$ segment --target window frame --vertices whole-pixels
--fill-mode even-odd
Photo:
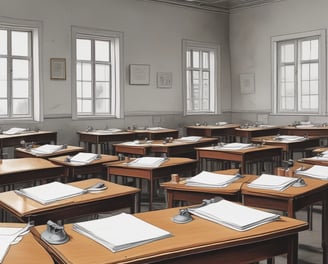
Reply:
[[[124,88],[123,47],[123,34],[122,32],[106,30],[86,28],[82,27],[72,26],[71,30],[72,32],[72,62],[71,66],[72,78],[71,82],[72,84],[72,117],[74,120],[83,119],[98,119],[119,118],[123,118],[123,102]],[[77,96],[76,75],[77,77],[76,65],[77,61],[76,56],[76,39],[81,38],[97,40],[110,40],[113,45],[113,49],[111,50],[112,78],[112,82],[115,83],[115,87],[111,93],[112,100],[114,100],[114,105],[112,104],[111,108],[112,114],[95,114],[95,113],[83,115],[78,114],[77,107]],[[94,95],[92,93],[92,100],[95,101]],[[94,58],[92,58],[92,63],[94,63]]]
[[[298,33],[275,36],[271,38],[272,73],[272,113],[275,115],[324,115],[328,108],[326,85],[327,74],[326,71],[326,29],[320,29],[316,30]],[[318,111],[299,111],[300,97],[298,93],[300,89],[300,85],[301,69],[302,60],[298,57],[300,56],[299,43],[303,40],[314,38],[314,37],[318,37],[318,45],[319,43],[318,56],[319,66],[318,73],[319,85],[318,90],[319,92]],[[297,74],[294,70],[294,79],[297,86],[296,90],[295,99],[295,107],[298,108],[294,111],[280,111],[280,105],[278,71],[280,69],[278,64],[279,62],[278,58],[280,51],[278,48],[281,42],[294,42],[297,47],[295,51],[295,64],[297,68]]]
[[[183,98],[183,108],[184,116],[201,115],[215,115],[221,113],[221,104],[219,98],[221,94],[220,79],[220,46],[215,43],[210,43],[198,41],[188,40],[184,39],[182,42],[182,76]],[[214,60],[212,67],[213,69],[210,70],[213,79],[212,82],[212,88],[210,88],[210,93],[212,93],[212,97],[210,94],[209,100],[213,102],[208,102],[212,105],[210,111],[190,111],[188,108],[188,102],[187,94],[188,96],[187,78],[187,51],[190,49],[196,49],[209,52],[209,56],[213,56]]]
[[[18,121],[35,122],[39,122],[43,121],[43,103],[42,99],[43,93],[42,89],[43,85],[43,70],[41,53],[42,55],[42,39],[43,25],[41,21],[27,20],[0,17],[0,28],[11,31],[31,32],[30,41],[30,59],[29,64],[30,68],[29,77],[30,82],[29,97],[29,103],[30,101],[29,109],[30,115],[12,116],[12,111],[10,111],[11,116],[7,117],[1,117],[1,121],[4,123],[13,123]],[[7,72],[7,79],[9,83],[9,93],[7,94],[8,102],[8,109],[12,107],[12,83],[13,79],[11,75],[12,60],[16,57],[18,58],[22,56],[14,56],[7,54],[6,58],[11,61],[6,63],[8,67]],[[9,38],[6,43],[9,44]],[[8,45],[7,52],[10,48]]]

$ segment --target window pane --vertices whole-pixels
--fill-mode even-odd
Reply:
[[[319,97],[315,95],[311,95],[310,98],[310,107],[312,111],[317,111],[319,108]]]
[[[28,81],[24,80],[14,80],[13,83],[13,97],[16,98],[28,98],[29,96]]]
[[[91,64],[89,63],[82,63],[82,71],[81,75],[82,73],[81,79],[85,81],[91,81]]]
[[[293,66],[287,66],[285,67],[286,81],[289,82],[294,82],[294,68],[296,68],[292,65]]]
[[[186,65],[188,68],[191,67],[191,53],[192,52],[188,51],[186,53]]]
[[[105,65],[97,64],[96,67],[96,81],[107,81],[107,83],[110,79],[110,67],[109,65]]]
[[[5,58],[0,58],[0,81],[6,81],[7,79],[7,59]]]
[[[314,40],[311,40],[311,51],[310,56],[311,60],[317,60],[319,57],[319,43],[318,39]]]
[[[26,60],[22,60],[14,59],[13,62],[13,72],[12,74],[14,79],[28,79],[29,75],[29,62]]]
[[[294,110],[294,98],[292,97],[286,97],[286,102],[285,100],[286,106],[285,104],[285,109],[290,111],[293,110]]]
[[[110,47],[110,42],[108,41],[95,41],[95,49],[96,61],[102,61],[109,62],[110,60],[110,54],[109,52],[110,50],[109,45]]]
[[[101,82],[97,82],[96,85],[96,92],[95,97],[98,98],[109,98],[109,83]]]
[[[288,44],[283,44],[281,47],[281,62],[283,63],[294,62],[294,44],[290,43]]]
[[[5,30],[0,30],[0,55],[7,55],[7,31]]]
[[[7,100],[5,99],[0,99],[0,115],[4,116],[7,115],[8,115],[7,106]]]
[[[82,96],[80,97],[87,98],[91,98],[92,96],[92,89],[91,82],[82,82]]]
[[[309,109],[310,107],[309,96],[302,96],[301,99],[301,108],[304,109]]]
[[[192,67],[199,68],[200,64],[200,56],[199,51],[193,51],[193,63]]]
[[[78,60],[91,60],[91,40],[81,39],[77,39],[76,43],[77,55],[76,53],[77,59]]]
[[[302,51],[301,49],[302,55],[302,60],[309,60],[310,58],[311,51],[310,46],[310,41],[306,40],[308,41],[302,41]]]
[[[109,100],[107,99],[97,99],[96,102],[96,112],[99,113],[109,113]]]
[[[308,81],[302,81],[302,87],[301,92],[302,90],[302,95],[306,95],[310,93],[310,82]]]
[[[310,81],[310,92],[312,95],[317,94],[319,94],[319,82],[317,81]]]
[[[319,67],[318,63],[311,63],[310,66],[310,79],[313,80],[317,80],[319,79],[318,72],[318,65]]]
[[[318,39],[314,39],[316,40],[310,40],[302,41],[302,51],[301,49],[302,55],[302,60],[317,60],[318,58],[319,51],[318,48]]]
[[[6,98],[7,96],[7,81],[0,81],[0,98]]]
[[[207,52],[203,52],[203,68],[208,69],[209,67],[209,53]]]
[[[302,80],[310,80],[310,64],[302,64],[302,77],[301,75]]]
[[[28,56],[29,54],[29,33],[27,32],[22,32],[14,31],[11,33],[12,39],[12,55],[17,56]]]
[[[85,113],[83,114],[90,113],[92,112],[92,101],[90,100],[84,100],[78,99],[77,102],[77,109],[78,107],[77,111],[80,113]]]
[[[29,114],[28,107],[28,99],[13,99],[13,115],[25,115]]]
[[[285,90],[286,88],[285,92],[286,96],[293,97],[295,94],[295,90],[294,83],[286,83],[285,86]]]

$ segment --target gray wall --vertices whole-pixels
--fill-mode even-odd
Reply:
[[[58,143],[78,144],[76,130],[84,130],[89,124],[96,128],[113,127],[125,128],[135,124],[141,126],[157,125],[173,128],[179,127],[181,130],[187,124],[206,119],[210,122],[230,120],[231,100],[230,71],[229,36],[229,19],[228,15],[186,8],[140,0],[0,0],[0,16],[22,19],[43,21],[42,59],[44,74],[43,90],[44,100],[44,122],[37,124],[15,124],[20,126],[39,127],[43,129],[58,131]],[[120,31],[124,33],[124,64],[125,72],[124,95],[124,105],[125,119],[73,121],[71,117],[71,81],[70,77],[71,57],[71,36],[70,31],[72,25],[85,27]],[[220,116],[210,117],[183,117],[181,66],[181,39],[185,39],[217,43],[221,46],[221,62],[222,78],[220,83],[222,92],[222,108],[226,113]],[[128,85],[128,64],[149,64],[151,68],[150,85]],[[50,81],[49,70],[49,60],[54,57],[67,58],[67,81]],[[173,87],[169,89],[156,89],[156,72],[173,72]],[[7,123],[3,128],[15,125]]]

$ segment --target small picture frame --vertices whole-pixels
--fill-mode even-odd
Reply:
[[[253,73],[242,73],[244,74],[240,74],[240,84],[241,94],[254,94],[255,92],[255,74]]]
[[[158,72],[157,75],[157,86],[158,88],[162,88],[166,89],[168,88],[172,88],[172,72]]]
[[[50,79],[53,80],[66,80],[66,59],[64,58],[51,58],[50,61]]]
[[[150,65],[146,64],[130,64],[130,84],[137,85],[149,85],[150,83]]]

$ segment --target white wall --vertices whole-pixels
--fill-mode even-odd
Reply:
[[[232,96],[232,101],[233,119],[238,122],[245,120],[251,120],[256,121],[257,113],[271,113],[271,107],[272,92],[271,81],[271,37],[279,35],[302,32],[319,29],[327,29],[328,23],[327,11],[328,9],[328,1],[324,0],[285,0],[273,4],[247,9],[236,11],[230,15],[230,34],[231,56]],[[326,116],[307,117],[305,116],[269,116],[269,122],[277,124],[288,124],[296,120],[305,120],[309,119],[315,122],[327,122]],[[241,94],[240,90],[239,79],[240,74],[250,72],[255,73],[255,93],[251,94]]]
[[[182,114],[181,45],[182,39],[219,43],[221,47],[222,80],[221,81],[223,110],[231,110],[230,64],[228,36],[229,22],[227,15],[164,4],[141,0],[0,0],[0,16],[22,19],[37,20],[43,23],[43,42],[44,96],[44,105],[45,121],[38,125],[46,129],[56,129],[59,133],[59,139],[65,140],[74,140],[76,130],[83,128],[92,123],[95,127],[102,127],[106,125],[122,127],[138,123],[150,125],[155,122],[153,115],[160,115],[159,119],[155,118],[161,125],[176,126],[184,122]],[[70,76],[71,58],[71,25],[118,31],[124,32],[124,66],[125,70],[124,107],[126,118],[121,120],[84,121],[71,121],[71,80]],[[149,64],[151,68],[150,85],[139,86],[129,85],[128,80],[128,64]],[[50,81],[49,72],[49,60],[53,57],[67,58],[67,81]],[[173,72],[173,87],[169,89],[156,89],[156,72]]]

